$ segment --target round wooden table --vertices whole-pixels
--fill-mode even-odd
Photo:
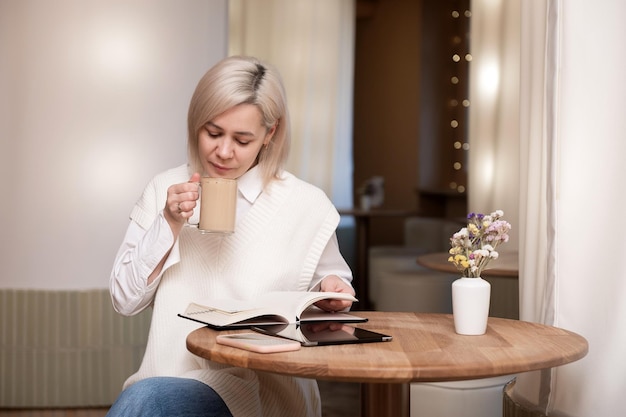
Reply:
[[[366,416],[393,415],[408,415],[408,383],[475,379],[514,374],[559,366],[581,359],[588,353],[588,343],[581,335],[559,328],[511,319],[490,318],[486,334],[481,336],[464,336],[455,334],[452,315],[402,312],[355,312],[370,320],[358,326],[394,336],[392,341],[366,344],[304,347],[298,351],[272,354],[259,354],[217,344],[215,338],[217,334],[231,333],[236,331],[219,332],[206,327],[195,330],[187,338],[187,350],[201,357],[217,362],[245,368],[313,379],[359,382],[363,383],[362,414]]]

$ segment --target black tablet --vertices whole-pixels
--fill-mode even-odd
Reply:
[[[252,327],[253,330],[261,333],[299,341],[304,346],[316,346],[361,343],[381,342],[392,341],[392,336],[371,331],[343,323],[333,322],[317,322],[315,323],[283,324],[266,326],[256,326]]]

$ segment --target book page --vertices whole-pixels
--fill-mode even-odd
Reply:
[[[310,306],[319,301],[327,299],[337,299],[353,301],[358,301],[355,297],[347,293],[327,292],[310,292],[288,291],[270,292],[260,296],[258,300],[261,305],[268,306],[276,306],[275,313],[287,318],[290,323],[298,322],[302,313]]]
[[[345,293],[284,291],[266,293],[254,300],[216,299],[211,300],[201,303],[191,303],[181,316],[197,321],[216,326],[227,326],[245,320],[262,316],[268,321],[294,323],[300,320],[301,313],[309,306],[322,299],[341,299],[353,301],[357,301],[355,297]],[[320,314],[327,314],[332,315],[336,313],[326,313],[319,310]]]
[[[351,314],[347,312],[327,312],[315,306],[310,306],[301,313],[300,318],[300,322],[313,322],[334,321],[346,323],[355,323],[368,321],[367,319],[362,317]]]
[[[206,324],[218,327],[228,326],[251,318],[260,317],[267,315],[262,309],[250,309],[239,311],[226,311],[209,307],[195,303],[190,303],[184,313],[179,316]],[[268,317],[264,322],[281,323],[287,322],[287,319],[279,316],[272,315],[272,318]]]

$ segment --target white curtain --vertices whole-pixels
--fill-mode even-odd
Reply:
[[[622,160],[626,150],[626,121],[624,111],[626,60],[620,42],[626,35],[623,18],[626,14],[626,4],[621,0],[601,0],[593,2],[578,0],[551,0],[519,2],[476,0],[472,6],[475,16],[497,7],[501,10],[513,9],[506,16],[518,15],[521,29],[519,42],[513,37],[506,39],[499,52],[518,50],[520,55],[519,122],[519,148],[519,164],[520,182],[508,184],[510,198],[519,198],[520,292],[520,319],[553,325],[574,331],[586,337],[590,346],[589,354],[582,360],[547,371],[519,376],[514,395],[521,402],[529,402],[551,416],[597,416],[620,415],[624,413],[623,392],[626,387],[626,365],[622,357],[626,342],[626,310],[622,299],[626,292],[626,266],[620,258],[626,251],[626,242],[620,234],[626,225],[622,212],[626,202],[621,182],[626,170]],[[471,188],[469,192],[489,198],[499,195],[496,186],[480,191]],[[508,107],[495,105],[491,117],[505,117]],[[472,41],[480,45],[481,30],[472,29]],[[470,166],[470,176],[479,175],[480,167]],[[479,61],[478,51],[473,50],[474,62]]]
[[[355,0],[229,0],[229,54],[253,55],[265,60],[277,67],[284,78],[291,114],[293,141],[287,168],[297,176],[322,188],[338,207],[352,207],[352,115],[355,7]]]
[[[519,180],[519,160],[517,155],[519,143],[519,49],[507,46],[519,44],[519,18],[514,5],[519,5],[519,0],[480,0],[472,2],[471,39],[470,87],[469,136],[470,149],[469,154],[468,207],[471,212],[489,213],[497,209],[504,210],[506,220],[510,222],[512,226],[510,242],[502,250],[517,251],[519,230],[517,189]]]

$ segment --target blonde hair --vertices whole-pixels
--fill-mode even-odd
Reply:
[[[288,156],[290,141],[290,124],[285,92],[281,76],[276,69],[254,57],[234,56],[224,59],[209,69],[199,82],[191,99],[188,114],[188,156],[191,169],[195,172],[202,172],[202,166],[198,150],[198,134],[205,124],[232,107],[242,104],[253,104],[260,110],[263,124],[268,131],[276,125],[276,130],[269,144],[261,149],[258,156],[258,164],[261,170],[264,185],[278,177],[283,168]]]

